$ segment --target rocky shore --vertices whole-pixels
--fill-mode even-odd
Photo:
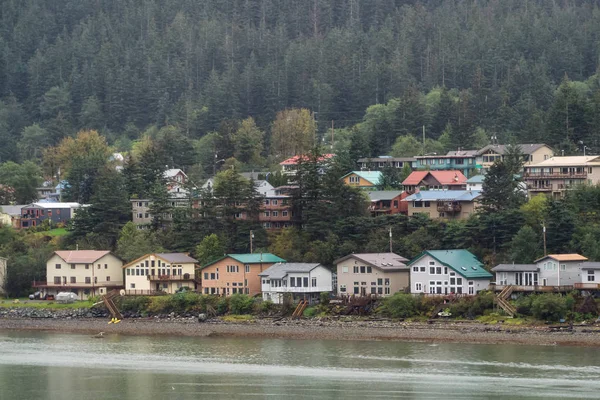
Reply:
[[[298,320],[265,318],[242,322],[229,322],[218,319],[211,319],[205,322],[198,322],[197,316],[191,315],[181,316],[165,315],[148,318],[127,318],[118,324],[107,324],[108,318],[101,312],[84,309],[62,310],[19,309],[0,309],[0,331],[21,330],[87,334],[92,334],[102,331],[106,334],[191,336],[206,337],[238,337],[335,340],[387,340],[431,342],[488,343],[494,344],[503,343],[535,345],[559,345],[600,346],[600,327],[592,326],[576,326],[571,330],[556,329],[546,326],[512,326],[500,324],[488,325],[474,322],[440,321],[429,323],[421,323],[374,319],[341,318],[303,319]]]

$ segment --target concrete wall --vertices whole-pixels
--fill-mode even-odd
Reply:
[[[354,258],[350,258],[336,265],[337,275],[337,291],[338,295],[355,295],[356,287],[359,295],[366,295],[375,294],[381,296],[388,296],[403,290],[409,286],[409,272],[407,268],[405,271],[387,271],[374,267],[370,267],[371,272],[367,272],[369,266],[363,262]],[[355,273],[354,267],[358,267],[358,273]],[[360,272],[364,266],[364,272]],[[388,284],[386,286],[386,280],[388,280]],[[345,286],[346,290],[342,291]]]

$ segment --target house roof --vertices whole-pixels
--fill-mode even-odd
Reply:
[[[460,150],[456,151],[451,151],[447,152],[446,156],[453,157],[475,157],[477,154],[479,150]]]
[[[584,270],[599,270],[600,268],[600,262],[583,262],[581,265],[581,269]]]
[[[539,267],[535,264],[500,264],[493,268],[492,269],[493,272],[505,272],[526,271],[539,271]]]
[[[498,154],[505,154],[508,145],[487,145],[478,151],[478,155],[481,155],[485,153],[489,150],[491,150]],[[539,149],[543,147],[548,147],[544,144],[520,144],[517,146],[521,147],[523,154],[531,154]]]
[[[476,199],[482,195],[482,190],[429,190],[427,191],[420,191],[405,198],[403,201],[465,201],[470,202]]]
[[[549,254],[534,261],[536,263],[547,258],[551,258],[557,261],[586,261],[589,259],[581,255],[575,253],[571,253],[569,254]]]
[[[365,180],[373,184],[373,185],[377,185],[381,179],[382,173],[381,171],[353,171],[340,178],[342,179],[348,176],[352,175],[356,175]]]
[[[0,212],[7,214],[11,216],[16,216],[21,214],[21,209],[26,206],[24,205],[2,205],[4,206],[0,206]]]
[[[466,182],[469,184],[479,184],[484,182],[485,176],[483,175],[476,175],[468,179],[467,180]]]
[[[280,161],[280,165],[294,165],[298,164],[301,159],[305,159],[303,160],[309,159],[304,155],[298,155],[291,157],[281,162]],[[318,161],[323,161],[328,160],[334,157],[336,155],[334,154],[324,154],[320,157],[319,157]]]
[[[54,209],[58,208],[63,209],[79,208],[81,205],[75,202],[37,202],[21,207],[24,208],[33,208]]]
[[[167,169],[164,173],[164,177],[168,179],[168,178],[172,178],[176,176],[176,175],[180,173],[187,177],[187,176],[183,170],[176,168],[174,169]]]
[[[216,263],[222,260],[227,258],[231,258],[241,263],[246,264],[269,263],[285,263],[285,260],[271,253],[248,253],[246,254],[227,254],[222,257],[202,266],[204,268]]]
[[[272,279],[281,279],[290,273],[310,272],[322,264],[316,263],[277,263],[257,275],[262,276],[267,276]]]
[[[568,156],[562,157],[552,157],[539,163],[527,167],[529,168],[536,167],[548,167],[571,166],[583,166],[591,164],[594,165],[600,165],[600,156]]]
[[[466,184],[467,179],[461,171],[455,170],[449,170],[445,171],[441,170],[439,171],[414,171],[401,183],[404,185],[414,186],[419,184],[429,175],[436,179],[440,184],[445,185],[451,185]]]
[[[454,249],[450,250],[426,250],[409,263],[410,266],[423,257],[428,255],[435,259],[442,264],[452,269],[467,279],[482,279],[491,278],[492,274],[483,268],[482,264],[470,251],[463,249]]]
[[[371,202],[375,202],[385,200],[391,200],[401,195],[402,195],[403,191],[371,191],[367,193],[369,197],[371,201]]]
[[[53,253],[57,255],[67,263],[79,263],[90,264],[110,253],[110,251],[86,250],[80,250],[70,251],[56,251]]]
[[[358,254],[351,254],[334,261],[335,266],[336,265],[351,258],[354,258],[366,264],[385,271],[406,270],[409,268],[405,263],[409,260],[394,253],[360,253]]]

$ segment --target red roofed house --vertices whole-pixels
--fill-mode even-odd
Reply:
[[[46,282],[34,282],[33,287],[39,288],[45,294],[57,294],[61,292],[72,292],[78,295],[81,300],[86,300],[89,296],[102,295],[113,289],[119,289],[124,287],[122,266],[123,261],[108,251],[84,250],[70,251],[55,251],[47,262]]]
[[[298,165],[301,160],[305,161],[309,160],[307,156],[299,155],[286,159],[279,164],[282,166],[282,174],[287,175],[295,175],[297,171]],[[336,154],[324,154],[317,160],[324,163],[331,160]]]
[[[445,171],[441,170],[439,171],[413,171],[403,182],[403,186],[407,192],[414,193],[420,189],[429,190],[462,190],[466,189],[466,185],[467,179],[461,171],[451,170]]]

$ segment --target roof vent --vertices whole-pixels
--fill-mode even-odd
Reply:
[[[476,271],[477,269],[477,267],[473,266],[471,268]]]
[[[466,267],[462,267],[461,268],[463,271],[467,271],[467,268]]]

